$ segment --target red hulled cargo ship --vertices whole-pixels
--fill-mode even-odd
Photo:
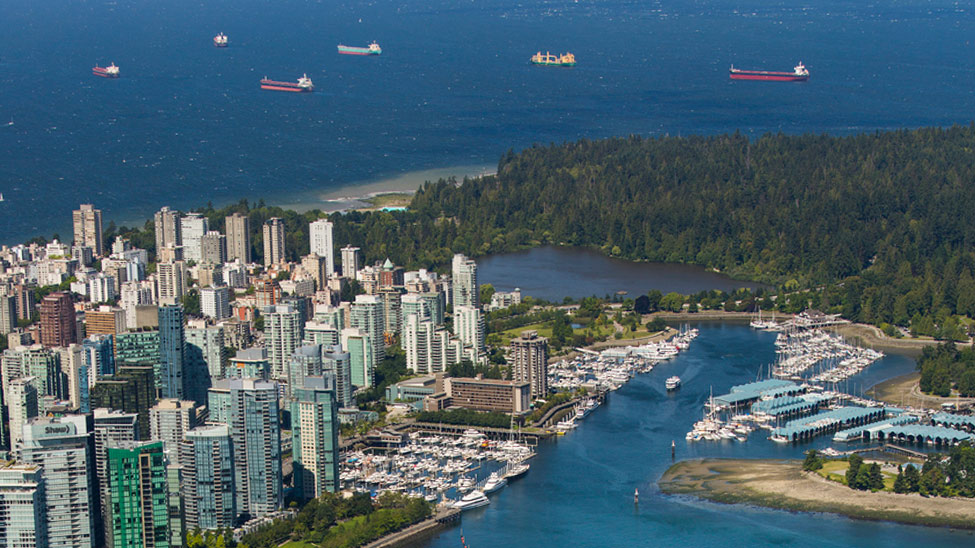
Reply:
[[[793,72],[758,71],[737,69],[732,66],[730,70],[730,78],[736,80],[784,81],[806,81],[809,77],[809,72],[801,61],[795,68]]]
[[[314,87],[311,79],[305,74],[295,82],[283,82],[270,80],[266,76],[260,81],[261,89],[278,91],[297,92],[309,92],[313,91]]]
[[[113,63],[106,67],[101,67],[96,65],[92,70],[94,75],[106,78],[118,78],[120,74],[118,67]]]

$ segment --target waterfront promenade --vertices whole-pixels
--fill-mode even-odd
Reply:
[[[390,534],[380,539],[364,545],[364,548],[393,548],[415,542],[423,539],[442,529],[447,528],[461,521],[461,510],[440,506],[432,517],[426,520]]]

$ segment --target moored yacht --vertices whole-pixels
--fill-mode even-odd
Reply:
[[[488,494],[492,493],[501,489],[507,484],[507,480],[497,472],[495,472],[490,475],[483,488],[483,493]]]
[[[463,511],[480,507],[490,504],[490,501],[483,492],[475,490],[470,492],[458,501],[454,502],[452,506]]]

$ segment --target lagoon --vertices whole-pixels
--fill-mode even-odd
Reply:
[[[498,291],[509,291],[519,287],[523,295],[553,301],[560,301],[567,296],[577,299],[594,295],[600,297],[625,291],[627,297],[634,298],[655,288],[664,293],[673,292],[691,294],[707,290],[731,291],[743,287],[755,289],[761,284],[736,280],[698,266],[677,264],[635,262],[612,258],[589,248],[545,246],[528,250],[490,256],[478,259],[478,277],[481,284],[491,283]]]

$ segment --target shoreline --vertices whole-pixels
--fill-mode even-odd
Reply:
[[[245,198],[253,205],[263,199],[268,206],[294,210],[300,214],[317,208],[325,213],[375,209],[369,200],[388,194],[401,194],[411,196],[425,183],[453,177],[458,179],[482,177],[496,173],[496,165],[474,164],[449,166],[387,174],[368,179],[344,183],[337,187],[329,187],[286,193],[275,197],[242,195],[227,200],[214,201],[213,206],[219,209]],[[144,214],[121,210],[117,215],[107,215],[103,217],[104,223],[114,222],[117,226],[138,227],[151,220],[158,208],[167,205],[184,212],[193,212],[194,208],[206,205],[207,198],[201,197],[197,203],[185,208],[161,202],[157,208]],[[7,245],[14,245],[35,237],[51,238],[53,234],[65,231],[70,232],[71,225],[66,223],[64,227],[52,227],[47,234],[35,234]]]
[[[746,504],[782,510],[805,512],[821,512],[841,515],[854,519],[895,522],[905,524],[975,530],[975,499],[930,497],[882,492],[877,493],[857,491],[802,470],[800,460],[702,459],[682,461],[670,466],[657,483],[663,493],[671,495],[687,495],[724,504]]]
[[[938,345],[945,341],[931,339],[899,338],[889,337],[878,328],[870,324],[854,323],[850,323],[823,328],[848,339],[854,340],[864,346],[893,353],[915,357],[919,356],[924,347]],[[747,323],[754,317],[754,313],[744,312],[732,312],[716,310],[707,310],[695,313],[683,312],[678,313],[670,312],[655,312],[644,316],[644,321],[648,319],[659,318],[667,322],[675,322],[710,321],[724,322]],[[972,343],[955,342],[956,346],[971,346]],[[792,315],[782,315],[784,319]]]
[[[345,184],[337,188],[311,190],[283,197],[279,200],[265,203],[285,209],[292,209],[300,213],[316,209],[329,213],[356,210],[368,210],[374,207],[368,200],[384,195],[393,194],[412,195],[427,182],[435,182],[440,179],[447,179],[453,176],[457,179],[481,177],[494,173],[494,167],[483,165],[460,165],[404,172]]]

